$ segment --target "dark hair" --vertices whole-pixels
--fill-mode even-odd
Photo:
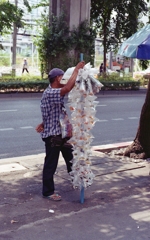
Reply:
[[[50,83],[52,84],[55,80],[55,78],[58,76],[51,78],[50,77],[48,78]]]

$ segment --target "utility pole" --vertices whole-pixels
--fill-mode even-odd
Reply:
[[[13,40],[12,55],[12,75],[15,76],[16,76],[16,52],[17,38],[17,28],[15,22],[13,25]],[[18,2],[18,0],[15,0],[15,5],[17,8]]]
[[[50,29],[52,22],[52,10],[53,0],[49,0],[49,29]],[[47,68],[50,69],[51,69],[51,62],[49,58],[48,60],[48,64]]]
[[[52,19],[52,0],[49,0],[49,27],[50,27]]]

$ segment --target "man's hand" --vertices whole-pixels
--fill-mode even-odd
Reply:
[[[75,84],[76,78],[78,74],[79,69],[81,69],[85,66],[85,62],[83,61],[81,62],[79,62],[76,66],[70,78],[64,87],[61,88],[61,93],[60,91],[61,96],[63,96],[67,93],[71,91],[71,90],[74,86]]]
[[[44,130],[44,124],[42,123],[38,125],[37,126],[35,130],[39,133],[43,132]]]
[[[85,66],[85,62],[83,61],[79,62],[76,66],[75,69],[78,70],[84,67]]]

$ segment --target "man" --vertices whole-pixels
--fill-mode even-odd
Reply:
[[[61,136],[61,128],[59,118],[63,106],[64,109],[64,95],[71,91],[75,84],[76,78],[78,74],[78,70],[84,67],[85,63],[80,61],[75,68],[69,80],[66,85],[59,83],[62,79],[64,73],[61,69],[55,68],[50,71],[48,76],[50,84],[44,92],[42,96],[41,103],[41,109],[43,122],[36,127],[37,132],[40,132],[42,138],[45,143],[45,147],[46,151],[45,161],[43,169],[43,189],[42,191],[43,197],[56,201],[61,200],[61,196],[55,193],[54,180],[54,174],[56,170],[58,162],[59,156],[60,151],[61,151],[66,163],[67,167],[67,171],[70,172],[72,164],[70,162],[73,158],[71,145],[65,144]]]
[[[25,69],[26,71],[27,72],[29,73],[28,69],[28,65],[27,60],[25,57],[24,59],[22,71],[22,75]]]

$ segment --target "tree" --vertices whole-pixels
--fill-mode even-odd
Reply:
[[[150,79],[149,81],[148,88],[146,96],[145,101],[142,108],[140,117],[139,126],[137,131],[136,136],[132,144],[128,146],[124,153],[124,155],[132,158],[137,158],[142,159],[149,158],[150,156],[150,123],[149,125],[150,119]]]
[[[52,21],[50,27],[49,24],[49,19],[47,14],[42,14],[42,17],[40,21],[38,21],[41,31],[40,33],[39,31],[39,36],[35,39],[35,43],[38,47],[38,49],[40,60],[42,64],[42,72],[48,73],[50,69],[58,65],[61,69],[64,63],[65,59],[64,60],[61,56],[65,54],[66,51],[70,50],[70,46],[71,42],[69,34],[69,28],[64,20],[64,16],[62,15],[58,18],[54,16],[53,15]]]
[[[65,19],[65,14],[62,12],[59,17],[52,15],[51,19],[51,23],[49,26],[49,20],[48,15],[44,14],[43,13],[42,18],[39,23],[40,28],[41,32],[35,41],[35,43],[38,47],[39,55],[41,63],[41,68],[42,75],[49,72],[49,70],[56,66],[65,70],[69,67],[76,65],[80,57],[80,53],[84,53],[84,61],[93,63],[94,53],[94,43],[96,35],[94,30],[90,28],[89,22],[84,21],[76,28],[70,31],[68,24]]]
[[[98,34],[102,40],[102,42],[104,50],[104,71],[106,71],[106,54],[110,49],[115,48],[120,44],[122,40],[129,37],[134,33],[135,33],[138,27],[138,17],[144,14],[148,11],[147,7],[147,3],[143,0],[128,0],[130,1],[124,0],[91,0],[91,20],[93,24],[93,25],[96,29]]]
[[[148,10],[146,1],[142,0],[132,0],[128,1],[124,0],[116,1],[118,0],[92,0],[92,9],[91,14],[92,20],[98,30],[99,34],[103,41],[104,51],[104,55],[106,54],[107,50],[111,47],[112,43],[117,46],[120,42],[129,37],[137,31],[138,26],[143,24],[139,20],[143,14],[147,14]],[[145,100],[141,112],[138,130],[137,131],[136,136],[133,142],[125,151],[124,155],[129,157],[136,158],[140,158],[144,159],[150,157],[150,123],[149,125],[150,119],[150,79],[149,81],[148,88]],[[144,60],[141,63],[143,67],[147,64]],[[104,63],[106,58],[104,57]],[[111,41],[114,39],[114,42]]]
[[[8,1],[4,0],[0,0],[0,35],[2,35],[6,33],[8,33],[9,30],[13,28],[13,25],[15,25],[17,29],[23,27],[24,25],[23,21],[22,20],[23,15],[24,11],[17,6],[17,4],[13,4]],[[28,9],[26,10],[31,11],[31,8],[27,0],[23,0],[24,6]],[[3,47],[0,43],[0,48],[3,49]]]
[[[23,10],[20,9],[16,6],[7,1],[1,1],[0,4],[0,33],[1,35],[5,33],[13,27],[13,23],[15,23],[18,27],[22,26],[22,22],[21,21],[23,14]]]
[[[144,76],[147,77],[149,79],[148,88],[144,104],[143,105],[140,116],[139,126],[134,140],[132,144],[128,146],[123,155],[134,158],[139,158],[144,159],[150,157],[150,123],[149,125],[150,117],[150,81],[149,76]],[[148,61],[146,60],[141,60],[140,63],[142,67],[142,68],[146,68],[147,64],[148,66]]]

